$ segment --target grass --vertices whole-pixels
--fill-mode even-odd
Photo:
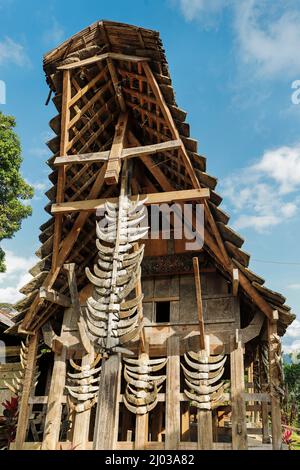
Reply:
[[[293,450],[300,450],[300,435],[295,433],[296,432],[293,432],[291,437],[293,441],[293,445],[292,443]]]

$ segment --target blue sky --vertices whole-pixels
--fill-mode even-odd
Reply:
[[[192,137],[199,141],[199,152],[207,157],[208,172],[219,179],[218,191],[224,196],[223,208],[231,214],[231,225],[247,239],[243,248],[252,255],[251,268],[266,279],[269,287],[286,295],[288,303],[300,314],[300,249],[298,243],[300,227],[300,104],[292,103],[293,82],[300,79],[300,5],[298,0],[152,0],[113,1],[91,0],[50,0],[46,2],[35,0],[0,0],[0,79],[6,83],[7,99],[1,110],[16,117],[23,148],[23,175],[37,190],[32,202],[33,216],[22,223],[22,228],[12,240],[2,243],[7,252],[8,272],[0,276],[0,301],[13,301],[17,299],[17,290],[28,278],[27,270],[34,262],[34,252],[38,247],[39,226],[48,218],[43,208],[47,201],[44,192],[48,188],[46,159],[51,155],[44,143],[52,136],[47,123],[55,114],[54,105],[44,106],[48,92],[42,69],[42,55],[76,32],[97,20],[106,19],[125,22],[159,30],[166,50],[178,104],[187,111]],[[300,346],[300,315],[285,337],[286,351]]]

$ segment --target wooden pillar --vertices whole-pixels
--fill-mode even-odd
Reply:
[[[269,419],[269,404],[263,400],[261,403],[261,413],[262,435],[262,443],[268,444],[272,441],[270,440]],[[263,364],[262,356],[262,352],[260,348],[259,359],[259,370],[260,384],[262,393],[268,393],[268,378],[266,375],[265,370]]]
[[[282,437],[281,414],[281,410],[280,399],[274,386],[279,386],[280,382],[278,372],[278,368],[276,364],[276,354],[278,354],[278,342],[274,341],[274,338],[277,337],[277,322],[275,319],[272,321],[268,320],[268,330],[269,352],[269,366],[270,382],[271,404],[272,437],[272,446],[274,450],[280,450],[282,447]]]
[[[166,450],[175,450],[179,448],[180,438],[180,355],[179,338],[176,336],[172,336],[168,338],[167,347],[168,360],[167,367],[166,396],[166,427],[165,446]]]
[[[198,450],[212,450],[213,446],[213,440],[212,419],[212,415],[211,411],[207,410],[201,410],[197,410],[198,436]]]
[[[38,333],[29,338],[28,351],[27,362],[25,372],[23,387],[22,393],[19,405],[19,412],[15,445],[16,450],[21,450],[26,438],[26,434],[28,426],[29,412],[29,399],[32,392],[32,388],[36,365],[36,360],[38,344]]]
[[[48,399],[47,413],[46,417],[44,435],[42,446],[42,450],[56,450],[59,439],[61,422],[62,408],[62,401],[64,392],[66,377],[66,348],[63,346],[61,353],[55,353],[51,384]]]
[[[115,430],[117,419],[116,415],[118,394],[118,378],[121,365],[120,355],[115,354],[102,361],[102,367],[100,379],[98,399],[95,425],[93,446],[94,450],[112,450],[115,446]]]
[[[269,405],[268,403],[263,401],[262,403],[261,401],[261,408],[262,428],[262,442],[265,443],[270,443],[270,439],[269,420],[269,412],[268,407],[269,409]],[[263,387],[262,385],[262,392],[265,393],[267,392],[267,388],[265,384]]]
[[[85,450],[87,447],[89,432],[90,423],[91,409],[78,413],[75,412],[73,433],[72,444],[73,448],[76,448],[76,450]],[[81,365],[84,366],[89,365],[93,362],[94,358],[94,353],[90,354],[86,354],[82,359]]]
[[[233,349],[230,356],[231,364],[231,384],[232,418],[232,446],[233,450],[246,450],[247,448],[246,410],[245,403],[243,395],[245,390],[244,369],[244,363],[243,348],[241,340],[238,336],[237,338],[232,338],[232,345]]]
[[[148,431],[149,417],[149,413],[147,413],[143,415],[137,415],[136,418],[135,440],[135,450],[144,450],[147,442],[148,442]]]

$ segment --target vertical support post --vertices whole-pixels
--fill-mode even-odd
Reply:
[[[118,382],[119,370],[121,366],[121,362],[120,355],[115,354],[106,359],[102,359],[102,367],[100,379],[98,399],[94,435],[93,450],[104,450],[113,449],[115,446],[115,428],[117,419],[116,415],[118,392]]]
[[[194,257],[193,260],[194,275],[195,281],[196,296],[197,304],[197,310],[199,323],[200,337],[199,339],[200,343],[200,350],[204,350],[205,348],[205,339],[204,322],[203,315],[202,296],[201,283],[199,267],[199,262],[197,257]]]
[[[179,448],[180,438],[180,351],[179,338],[176,336],[172,336],[168,338],[167,347],[167,353],[168,357],[167,370],[166,393],[166,427],[165,446],[166,450],[175,450]]]
[[[66,155],[67,151],[67,146],[69,139],[69,134],[70,112],[69,104],[71,97],[71,74],[70,70],[65,70],[63,73],[63,86],[62,99],[61,122],[60,147],[60,156]],[[58,214],[55,215],[55,219],[53,245],[52,270],[54,272],[57,266],[58,257],[61,238],[62,222],[62,215]],[[59,203],[63,202],[64,198],[64,193],[66,170],[66,165],[62,165],[58,170],[58,172],[56,202]]]
[[[64,393],[66,374],[66,349],[64,346],[60,353],[56,353],[54,357],[54,363],[50,388],[48,399],[47,412],[45,424],[44,436],[42,446],[42,450],[56,450],[59,439],[62,410],[62,401]]]
[[[237,330],[237,337],[233,339],[232,343],[233,349],[230,355],[231,363],[231,388],[232,410],[232,446],[233,450],[247,450],[247,440],[246,417],[246,408],[243,394],[245,389],[244,370],[244,365],[243,346]]]
[[[29,338],[28,350],[28,354],[22,393],[20,402],[19,407],[19,412],[17,428],[16,439],[16,450],[21,450],[25,441],[28,426],[29,412],[29,399],[31,395],[34,376],[36,364],[36,360],[38,344],[38,333]]]
[[[212,417],[212,410],[203,410],[197,409],[197,420],[198,450],[212,450],[213,446],[213,440]],[[202,358],[208,362],[208,358],[210,353],[210,348],[209,337],[207,334],[204,338],[205,349],[199,352]],[[208,387],[208,382],[203,381],[203,385],[207,385]]]
[[[249,365],[248,370],[248,383],[249,383],[253,384],[249,387],[248,388],[248,392],[250,393],[254,393],[254,377],[253,362]],[[254,411],[252,411],[249,413],[250,421],[254,423]],[[255,402],[254,401],[250,401],[249,404],[250,406],[254,406],[255,404]]]
[[[262,442],[268,444],[272,441],[270,441],[269,418],[269,404],[265,401],[261,402],[261,410],[262,432]],[[268,378],[265,373],[264,366],[263,368],[262,351],[260,347],[259,356],[259,371],[261,390],[263,393],[267,393],[268,385],[267,387]]]
[[[278,354],[278,346],[280,339],[278,338],[277,327],[277,321],[275,316],[274,321],[270,320],[268,322],[268,331],[269,353],[269,368],[270,382],[271,404],[272,438],[272,446],[274,450],[280,450],[282,447],[282,437],[281,414],[280,398],[279,398],[275,387],[280,385],[280,382],[278,372],[278,367],[276,361],[276,354]]]

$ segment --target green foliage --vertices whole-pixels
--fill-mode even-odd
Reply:
[[[300,426],[300,364],[285,364],[284,367],[285,381],[287,385],[288,391],[288,404],[289,422],[291,425]]]
[[[8,238],[12,238],[16,232],[20,229],[22,220],[31,215],[32,211],[31,207],[20,202],[32,198],[33,194],[33,189],[25,182],[20,173],[20,167],[22,162],[20,141],[14,130],[16,123],[13,117],[7,116],[0,112],[0,241]],[[5,271],[5,252],[0,248],[0,273]]]

